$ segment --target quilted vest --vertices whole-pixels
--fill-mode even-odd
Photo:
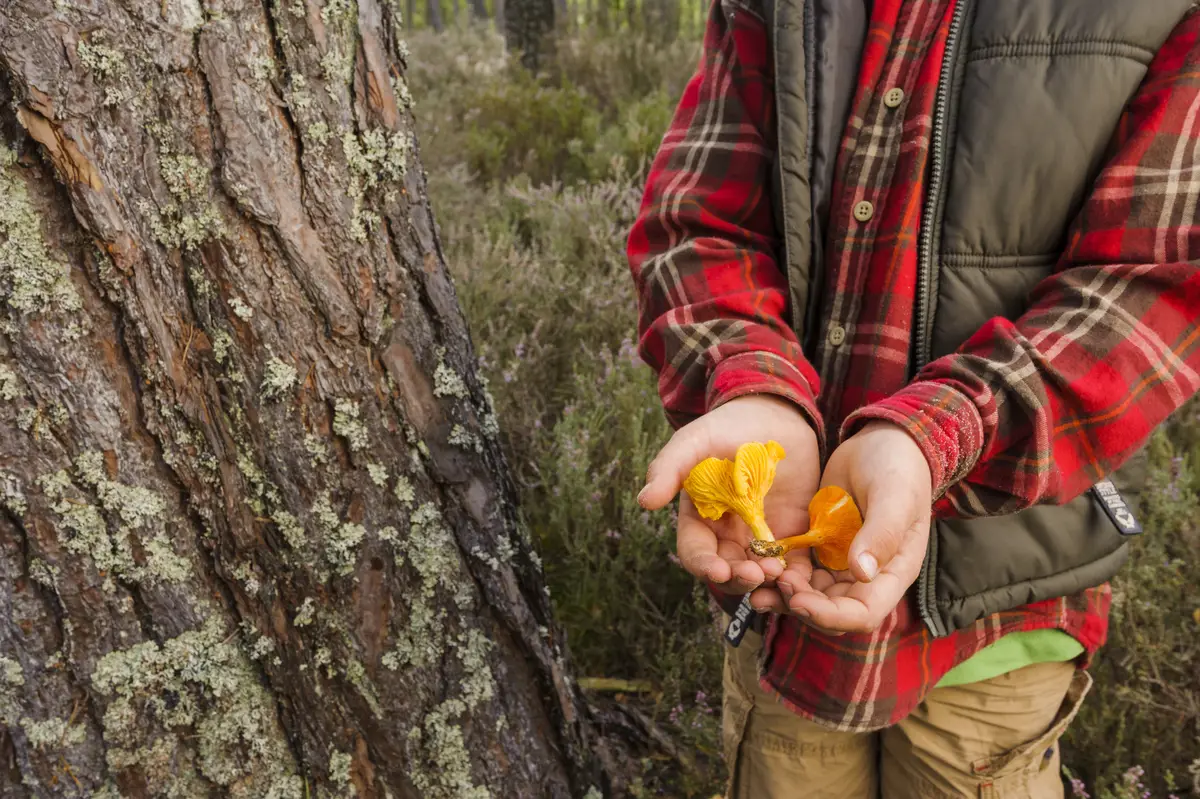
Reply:
[[[1026,309],[1031,288],[1053,273],[1068,231],[1097,175],[1123,109],[1137,89],[1155,53],[1193,5],[1193,0],[958,0],[939,84],[919,250],[920,272],[914,331],[915,368],[956,349],[990,317],[1017,318]],[[821,231],[825,230],[834,160],[852,95],[867,14],[863,0],[767,0],[765,11],[774,53],[779,146],[773,187],[791,296],[793,323],[810,352],[824,332],[816,330],[822,279]],[[991,614],[1101,584],[1117,573],[1127,556],[1127,541],[1090,492],[1063,506],[1040,506],[1005,516],[934,521],[926,561],[914,594],[922,617],[933,634],[941,636]],[[1110,478],[1134,507],[1145,473],[1145,456],[1136,456]]]

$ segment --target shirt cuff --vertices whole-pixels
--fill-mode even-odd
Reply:
[[[742,352],[720,361],[713,370],[709,380],[706,398],[706,413],[736,398],[751,395],[766,394],[790,400],[804,416],[816,434],[823,462],[826,455],[824,425],[818,408],[813,384],[797,365],[774,353],[765,351]],[[815,373],[812,378],[815,383]]]
[[[935,501],[952,486],[971,472],[981,458],[984,436],[984,426],[978,408],[968,395],[948,383],[936,381],[916,381],[880,402],[863,407],[847,417],[841,428],[841,441],[846,439],[870,420],[884,420],[901,426],[915,441],[925,456],[930,466]]]

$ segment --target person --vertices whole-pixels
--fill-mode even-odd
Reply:
[[[722,739],[732,797],[1062,797],[1058,741],[1091,684],[1086,667],[1106,638],[1111,579],[1125,559],[1150,432],[1200,389],[1200,226],[1200,19],[1189,0],[1038,0],[716,0],[707,23],[701,59],[653,163],[627,249],[639,299],[640,353],[658,371],[661,400],[676,432],[652,463],[638,501],[653,510],[679,499],[677,554],[685,570],[707,582],[729,614],[747,596],[755,622],[737,646],[726,645]],[[738,519],[703,520],[680,486],[704,457],[731,457],[742,442],[771,440],[787,451],[767,500],[767,519],[777,538],[804,532],[808,500],[823,484],[846,488],[864,513],[847,572],[830,572],[804,550],[789,553],[786,566],[747,555],[748,531]]]

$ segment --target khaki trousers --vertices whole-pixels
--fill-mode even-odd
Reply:
[[[869,799],[1063,799],[1058,740],[1074,716],[1091,684],[1091,677],[1071,663],[1035,664],[979,683],[935,689],[911,715],[893,727],[872,733],[839,732],[819,725],[786,709],[758,686],[756,661],[762,646],[762,636],[750,631],[737,649],[726,646],[723,711],[723,744],[730,775],[727,799]]]

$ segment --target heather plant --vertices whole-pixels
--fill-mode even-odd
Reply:
[[[674,519],[669,511],[645,514],[633,500],[648,461],[670,433],[655,392],[655,375],[635,354],[635,298],[624,255],[625,238],[640,200],[643,172],[696,60],[696,43],[662,44],[627,34],[605,37],[589,33],[558,41],[556,60],[534,77],[508,63],[496,36],[478,30],[459,29],[440,36],[422,32],[413,37],[412,82],[422,149],[443,242],[497,408],[525,516],[545,564],[556,613],[566,629],[576,670],[582,676],[648,681],[651,690],[630,698],[669,733],[687,764],[650,760],[633,793],[638,796],[711,796],[723,784],[718,742],[722,654],[707,596],[673,559]],[[1133,542],[1131,560],[1115,581],[1110,641],[1092,668],[1097,683],[1063,745],[1075,795],[1105,799],[1200,795],[1200,407],[1193,403],[1156,436],[1150,448],[1150,484],[1142,503],[1146,534]]]

